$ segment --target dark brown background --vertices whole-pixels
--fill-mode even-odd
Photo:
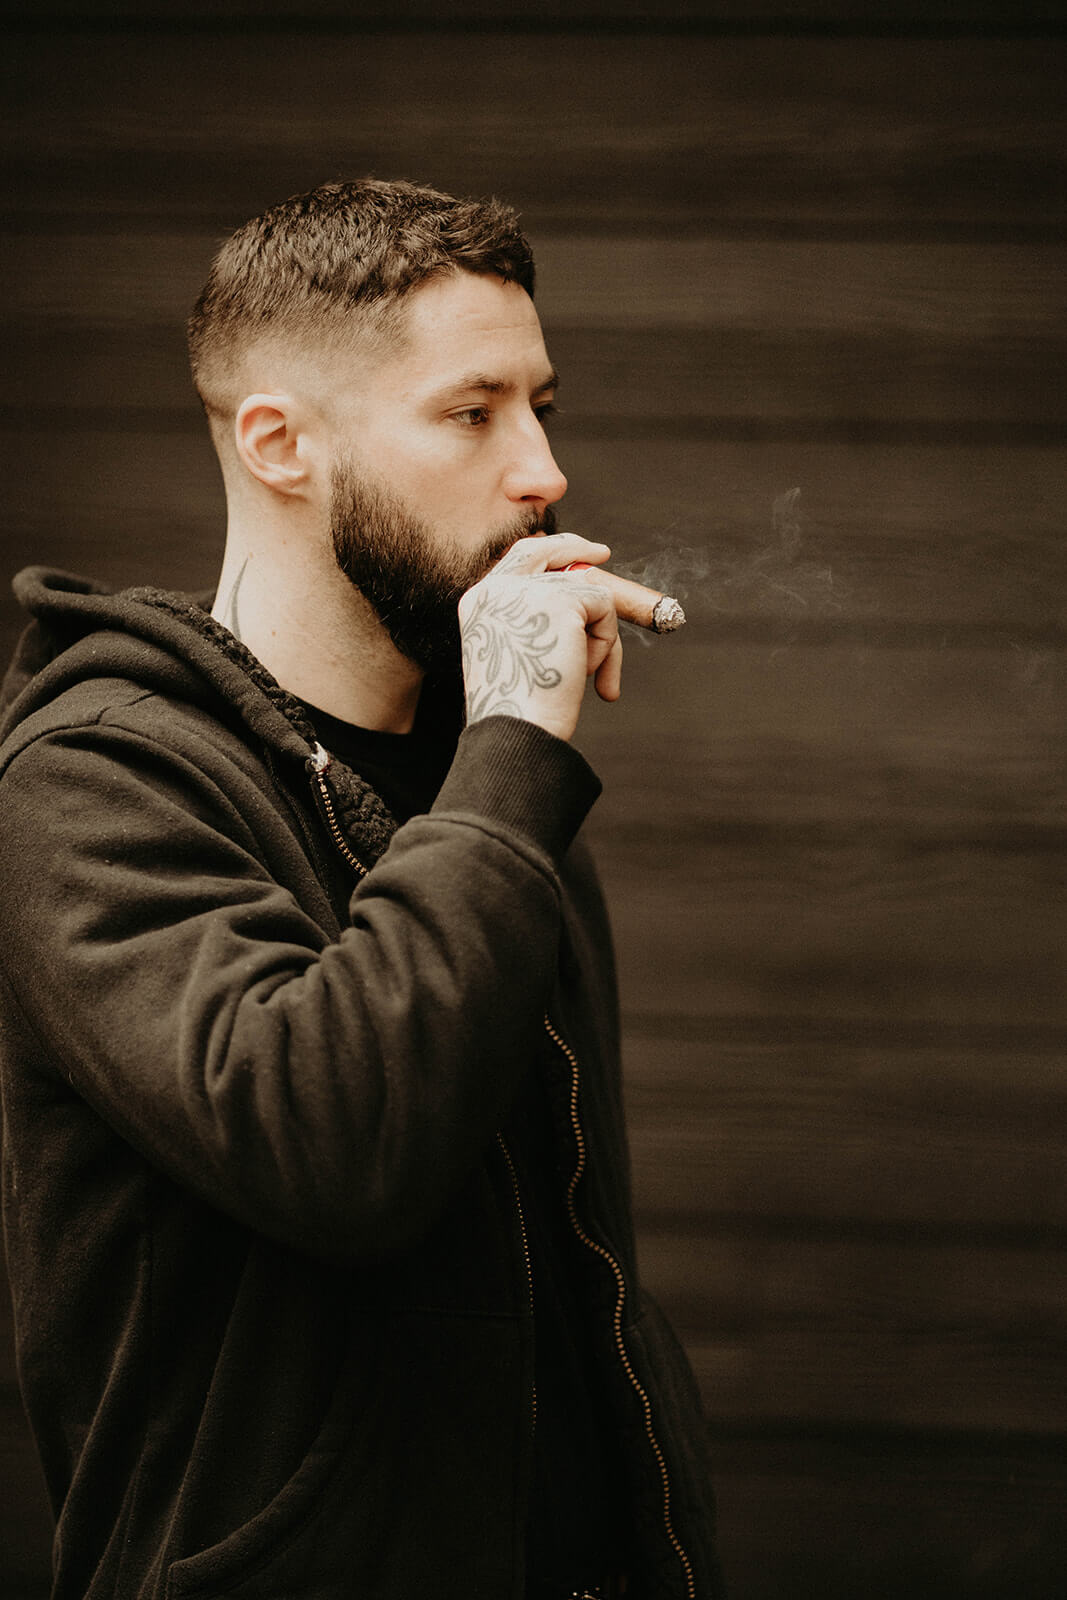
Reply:
[[[4,55],[4,569],[39,560],[124,581],[200,587],[213,581],[224,514],[216,472],[185,374],[181,324],[216,239],[265,204],[328,178],[371,172],[506,196],[521,208],[538,252],[548,347],[565,376],[557,451],[573,485],[564,524],[613,541],[621,563],[659,554],[686,595],[691,624],[678,638],[629,646],[624,702],[587,709],[579,739],[607,783],[592,826],[615,913],[624,988],[630,1110],[644,1265],[690,1347],[712,1421],[725,1559],[736,1600],[782,1597],[1063,1597],[1067,1554],[1065,896],[1065,228],[1064,33],[1057,5],[956,0],[569,1],[522,8],[514,0],[392,4],[37,4],[7,33]],[[17,1397],[5,1298],[0,1339],[0,1594],[18,1600],[47,1593],[47,1516]],[[0,613],[5,650],[19,625],[6,598]]]

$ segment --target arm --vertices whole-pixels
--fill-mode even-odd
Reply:
[[[152,1163],[238,1220],[305,1250],[352,1257],[402,1248],[429,1225],[494,1136],[529,1057],[554,974],[559,930],[557,863],[597,790],[581,757],[537,727],[499,717],[468,730],[435,810],[407,825],[352,897],[349,924],[333,943],[301,903],[308,898],[272,871],[258,830],[245,821],[263,797],[236,767],[216,754],[211,770],[148,736],[151,710],[44,736],[16,757],[3,781],[3,958],[20,1006],[42,1045],[41,1057]]]

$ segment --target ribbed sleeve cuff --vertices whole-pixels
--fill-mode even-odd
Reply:
[[[455,758],[431,812],[466,813],[525,835],[556,861],[562,859],[603,787],[584,757],[568,743],[531,722],[508,716],[491,716],[470,725],[461,734]]]

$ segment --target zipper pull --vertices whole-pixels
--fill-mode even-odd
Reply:
[[[332,764],[332,757],[326,749],[320,743],[316,741],[313,749],[307,760],[307,769],[317,776],[322,776],[327,772]]]
[[[317,740],[305,766],[310,774],[318,809],[336,848],[352,870],[361,878],[367,875],[367,869],[352,850],[339,822],[333,796],[326,780],[326,776],[332,764],[332,756]]]

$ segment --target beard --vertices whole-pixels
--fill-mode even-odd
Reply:
[[[331,488],[330,524],[334,555],[340,570],[368,602],[399,652],[425,671],[459,667],[460,637],[457,609],[461,596],[487,572],[519,538],[556,531],[556,515],[551,505],[542,512],[521,514],[509,524],[489,532],[475,549],[467,551],[441,546],[430,525],[409,513],[396,495],[361,478],[349,461],[334,467]]]

